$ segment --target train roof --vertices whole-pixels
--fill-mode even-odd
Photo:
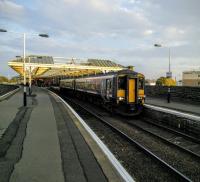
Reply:
[[[126,69],[126,70],[115,71],[106,73],[100,73],[96,74],[86,75],[82,77],[77,77],[80,78],[85,78],[94,77],[105,76],[114,75],[127,74],[131,74],[136,75],[139,73],[131,70]]]
[[[80,77],[75,78],[73,79],[87,78],[95,77],[104,76],[116,75],[131,74],[135,76],[138,76],[138,73],[141,77],[145,76],[142,74],[129,69],[123,69],[125,70],[115,71],[116,72],[101,73],[89,75],[87,75]],[[65,79],[62,80],[71,79],[72,79],[74,78],[67,78]]]

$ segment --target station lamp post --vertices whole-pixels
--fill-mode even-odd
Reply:
[[[24,84],[23,99],[23,105],[26,106],[27,104],[27,99],[26,84],[26,64],[25,66],[26,62],[26,51],[25,53],[26,49],[26,33],[22,33],[18,32],[8,31],[4,29],[0,29],[0,32],[4,32],[4,33],[6,32],[18,34],[23,35],[23,73],[24,81],[23,86]],[[42,37],[47,38],[50,36],[46,34],[29,34],[32,35],[36,35]]]
[[[166,72],[166,77],[168,78],[172,78],[171,65],[171,52],[170,47],[164,46],[160,44],[154,44],[155,47],[161,47],[168,48],[169,60],[169,70],[170,71]]]
[[[170,47],[167,47],[160,44],[154,44],[155,47],[163,47],[168,48],[169,53],[168,51],[169,55],[169,70],[166,74],[167,79],[168,78],[172,78],[171,65],[171,61],[170,63],[171,59],[170,61],[171,57]],[[169,85],[167,91],[167,102],[170,103],[171,94],[171,90]]]
[[[31,92],[32,83],[32,79],[31,66],[30,67],[31,60],[30,62],[31,58],[36,58],[36,56],[28,56],[28,58],[29,62],[28,60],[29,66],[29,95],[30,97],[32,90]],[[23,59],[23,57],[21,56],[16,56],[16,58],[20,58]]]

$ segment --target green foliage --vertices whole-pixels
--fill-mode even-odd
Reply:
[[[157,79],[156,84],[156,85],[163,86],[175,86],[176,85],[176,81],[170,78],[162,77],[161,77]]]
[[[156,84],[156,85],[163,86],[164,86],[165,80],[167,78],[163,77],[161,77],[157,79]]]
[[[8,84],[6,83],[16,84],[17,83],[19,78],[17,77],[13,77],[9,80],[8,78],[4,76],[0,76],[0,83],[4,83]]]
[[[9,81],[8,78],[7,78],[4,76],[0,76],[0,83],[5,83],[6,82],[7,83]]]
[[[14,77],[10,79],[9,82],[12,83],[17,83],[18,82],[18,78],[16,77]]]
[[[176,86],[176,81],[170,78],[166,78],[166,80],[165,85],[168,86]]]

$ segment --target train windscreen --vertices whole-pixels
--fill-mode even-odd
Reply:
[[[126,88],[126,77],[124,76],[122,77],[118,77],[118,89],[120,89],[125,90]]]
[[[139,82],[138,88],[140,89],[144,89],[144,79],[141,79],[140,77]]]

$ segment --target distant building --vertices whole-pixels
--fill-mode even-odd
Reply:
[[[196,86],[200,87],[200,71],[185,71],[184,73],[183,71],[182,82],[183,86],[191,86],[198,87]]]
[[[156,80],[154,80],[146,79],[145,81],[145,85],[149,85],[154,86],[156,85]]]

